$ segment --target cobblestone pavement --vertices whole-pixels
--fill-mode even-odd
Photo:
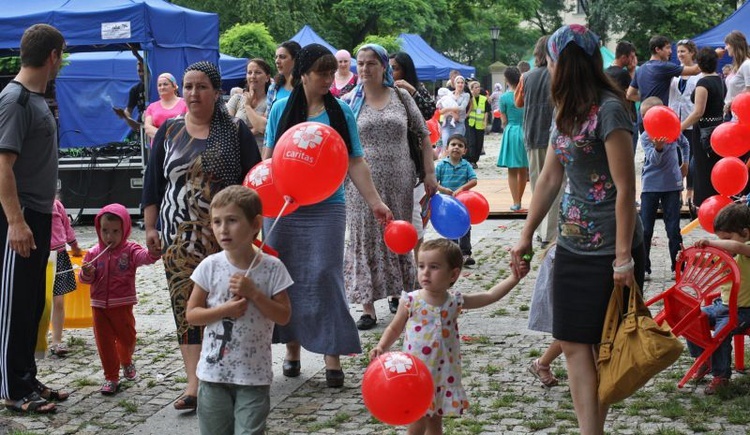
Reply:
[[[0,411],[0,434],[131,434],[198,433],[195,414],[173,411],[171,404],[183,390],[186,381],[174,337],[174,328],[161,262],[138,270],[137,285],[140,301],[136,308],[138,339],[135,361],[139,372],[137,381],[123,383],[122,392],[110,398],[98,394],[102,373],[91,329],[65,330],[65,336],[71,352],[66,358],[48,357],[39,361],[39,377],[49,385],[72,391],[70,399],[60,404],[57,414],[46,416],[20,416],[4,410]],[[560,385],[546,390],[526,371],[530,361],[545,349],[551,337],[527,330],[527,313],[537,265],[533,264],[531,274],[501,302],[488,307],[462,313],[461,324],[464,381],[472,407],[463,418],[445,420],[446,434],[578,433],[562,358],[553,364],[554,373],[561,379]],[[362,434],[405,433],[405,429],[383,425],[370,416],[362,402],[360,391],[361,378],[367,363],[367,359],[360,354],[342,359],[347,378],[344,389],[326,389],[322,358],[318,355],[302,354],[303,373],[299,379],[285,379],[281,374],[282,347],[274,345],[274,368],[276,376],[272,388],[272,407],[268,427],[269,434]],[[607,423],[607,432],[616,434],[747,433],[749,401],[742,402],[743,408],[728,417],[713,415],[708,405],[718,405],[693,384],[679,391],[674,386],[691,362],[686,353],[675,365],[659,375],[633,397],[612,408]],[[491,220],[472,229],[476,266],[464,270],[456,286],[463,292],[483,291],[508,274],[508,250],[515,243],[524,221],[519,220]],[[644,290],[647,298],[665,289],[672,283],[663,224],[657,223],[652,251],[653,273]],[[383,301],[377,304],[379,322],[375,329],[361,333],[363,346],[367,351],[374,345],[391,317]],[[479,178],[507,175],[494,167],[498,135],[488,138],[488,154],[480,162]],[[77,227],[78,237],[84,247],[94,244],[93,227]],[[749,395],[746,376],[733,377],[745,396]],[[685,238],[686,246],[706,234],[698,229]],[[134,228],[133,240],[144,242],[144,233]],[[359,317],[357,309],[353,306],[352,315]],[[426,238],[437,237],[430,230]]]

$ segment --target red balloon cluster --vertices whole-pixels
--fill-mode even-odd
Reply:
[[[410,354],[402,352],[390,352],[382,355],[372,361],[366,370],[362,380],[362,393],[365,406],[378,420],[391,425],[403,425],[410,424],[423,417],[434,399],[435,391],[432,375],[426,365],[418,358]]]
[[[662,139],[666,142],[675,142],[681,133],[680,119],[673,110],[666,106],[655,106],[648,110],[643,119],[644,128],[648,134],[653,140]]]
[[[741,193],[747,184],[748,180],[748,170],[745,164],[738,157],[724,157],[714,165],[711,174],[711,182],[713,186],[718,193],[727,197]]]
[[[480,193],[473,191],[461,191],[455,198],[465,205],[468,211],[470,219],[470,224],[475,225],[481,223],[488,218],[490,209],[488,200]]]
[[[736,115],[740,123],[746,124],[750,124],[750,93],[746,92],[742,92],[732,100],[731,107],[732,112]]]
[[[387,247],[396,254],[403,255],[409,253],[415,248],[418,241],[418,232],[412,223],[402,220],[394,220],[387,224],[384,231],[384,240]]]
[[[264,217],[273,218],[277,217],[285,203],[285,197],[278,191],[274,182],[271,159],[266,159],[255,166],[248,172],[243,181],[243,185],[256,191],[260,198],[262,203],[262,214]],[[285,216],[296,210],[300,205],[295,202],[291,202],[286,208],[281,216]]]
[[[750,149],[750,123],[725,122],[716,127],[712,133],[710,139],[712,149],[719,155],[723,157],[739,157],[747,153]]]
[[[345,142],[333,127],[315,122],[305,122],[293,126],[282,135],[273,150],[272,167],[275,176],[275,185],[281,195],[287,196],[302,206],[318,203],[330,197],[344,181],[348,168],[349,155]]]
[[[710,233],[714,233],[714,221],[716,216],[722,208],[732,203],[731,199],[725,196],[719,195],[714,195],[704,200],[701,204],[698,210],[698,218],[701,225],[704,229]]]

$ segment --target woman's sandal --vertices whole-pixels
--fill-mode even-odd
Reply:
[[[69,352],[69,350],[62,344],[54,344],[50,346],[49,351],[51,355],[54,355],[60,358],[66,357]]]
[[[549,366],[541,364],[538,359],[534,359],[528,369],[545,387],[549,388],[558,385],[558,379],[552,374]]]
[[[197,397],[195,396],[184,394],[178,399],[174,402],[174,408],[177,410],[195,410],[197,407]]]
[[[70,397],[70,393],[59,390],[52,389],[46,386],[40,382],[38,382],[34,388],[35,392],[43,399],[47,401],[54,402],[61,402],[66,400]]]
[[[25,414],[30,414],[34,413],[39,414],[44,414],[56,412],[56,405],[46,400],[40,396],[35,392],[32,393],[17,401],[6,401],[5,406],[7,410]]]

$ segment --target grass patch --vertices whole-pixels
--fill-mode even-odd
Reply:
[[[523,304],[519,306],[519,311],[524,312],[529,311],[530,307],[527,305],[525,304]]]
[[[79,346],[83,346],[86,344],[86,340],[80,337],[68,336],[67,341],[67,345],[68,347]]]
[[[499,366],[489,364],[479,371],[488,374],[486,375],[492,376],[500,372],[501,370]]]
[[[497,317],[504,316],[508,315],[508,310],[505,308],[499,308],[491,312],[489,316],[492,317]],[[490,287],[492,286],[491,284]]]
[[[552,416],[548,415],[535,414],[532,418],[524,423],[526,427],[534,431],[537,431],[551,427],[555,422],[555,420]]]
[[[132,400],[123,399],[118,402],[118,406],[119,406],[124,409],[127,413],[136,413],[138,410],[138,406],[135,400],[130,399]]]
[[[98,385],[98,382],[94,380],[87,378],[78,378],[73,381],[73,385],[77,387],[81,387],[92,386]]]
[[[528,352],[527,356],[531,358],[536,358],[541,356],[542,354],[542,352],[538,349],[532,349]]]
[[[484,432],[484,423],[475,419],[468,418],[465,416],[462,418],[445,418],[443,421],[443,425],[447,434],[455,433],[468,434],[479,434]]]
[[[336,414],[331,418],[322,422],[317,423],[309,425],[308,428],[311,432],[319,431],[323,429],[330,428],[334,429],[341,424],[351,420],[351,416],[346,413],[341,412]]]

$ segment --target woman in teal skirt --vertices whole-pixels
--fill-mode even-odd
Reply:
[[[523,119],[524,109],[515,106],[513,97],[514,91],[520,80],[520,71],[515,67],[508,67],[504,74],[507,85],[507,90],[500,98],[499,108],[503,127],[503,133],[500,151],[498,156],[497,167],[508,167],[508,182],[513,201],[510,210],[516,212],[521,210],[521,202],[528,178],[528,161],[524,144]]]

